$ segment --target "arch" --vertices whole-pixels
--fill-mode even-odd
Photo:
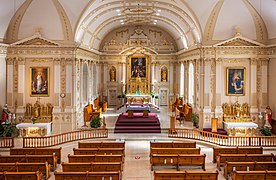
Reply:
[[[183,0],[177,0],[177,2],[163,1],[156,3],[152,6],[145,2],[139,2],[140,16],[137,16],[137,2],[122,3],[121,1],[114,1],[110,2],[104,1],[90,1],[79,18],[75,31],[75,41],[81,44],[81,46],[99,50],[99,45],[104,37],[111,31],[121,26],[129,25],[134,26],[138,24],[143,25],[150,24],[165,30],[172,35],[179,45],[181,49],[185,49],[197,43],[201,43],[202,30],[199,22],[191,7]]]
[[[191,104],[195,103],[194,102],[194,66],[192,62],[191,61],[189,65],[189,69],[188,76],[189,76],[188,81],[188,102]]]

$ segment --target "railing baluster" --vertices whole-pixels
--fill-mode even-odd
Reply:
[[[61,144],[78,140],[93,138],[104,138],[108,137],[108,129],[91,129],[89,130],[82,130],[64,133],[50,136],[42,137],[23,137],[23,146],[26,147],[49,147]],[[0,141],[0,145],[2,145],[2,141]]]
[[[173,134],[169,133],[167,137],[176,138],[182,138],[198,140],[204,141],[223,146],[260,146],[267,147],[276,146],[276,136],[269,136],[271,137],[263,136],[229,136],[217,134],[200,130],[189,129],[181,128],[176,128],[175,131],[177,133]]]

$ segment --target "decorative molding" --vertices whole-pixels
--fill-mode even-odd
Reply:
[[[203,37],[203,43],[206,44],[208,42],[212,41],[214,31],[218,16],[222,6],[224,2],[224,0],[221,0],[217,2],[217,3],[210,14],[210,15],[206,24]]]
[[[16,12],[12,18],[8,27],[7,32],[6,38],[7,36],[7,42],[10,43],[14,42],[18,40],[18,33],[21,22],[24,15],[30,5],[33,1],[34,0],[26,0]]]

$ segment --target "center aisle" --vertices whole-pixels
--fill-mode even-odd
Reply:
[[[124,169],[123,176],[123,180],[135,180],[142,179],[149,180],[153,179],[153,176],[151,170],[149,154],[150,152],[150,145],[149,141],[126,141],[126,153]]]

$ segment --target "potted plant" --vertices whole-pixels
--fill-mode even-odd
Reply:
[[[266,126],[260,128],[260,132],[265,136],[271,136],[272,134],[270,128]]]
[[[101,126],[101,118],[98,116],[94,116],[92,120],[91,119],[90,124],[91,128],[97,128]]]
[[[193,124],[193,127],[194,125],[197,129],[199,126],[198,127],[199,121],[199,115],[198,114],[193,112],[191,115],[190,119]]]
[[[16,126],[10,123],[4,123],[6,124],[1,124],[0,127],[0,137],[17,137],[19,135],[19,131],[16,127]]]

